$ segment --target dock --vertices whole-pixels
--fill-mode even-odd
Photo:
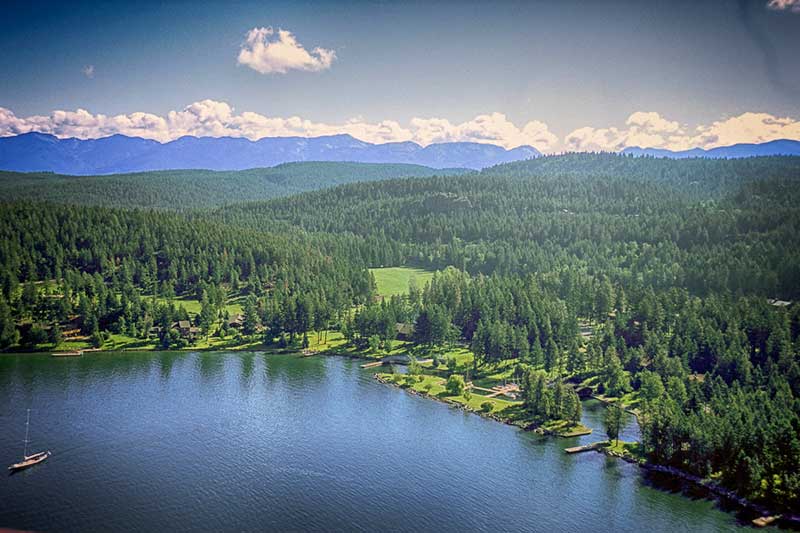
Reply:
[[[51,357],[79,357],[88,352],[99,352],[103,350],[100,348],[86,348],[82,349],[64,352],[55,352],[51,354]]]
[[[491,389],[474,385],[471,381],[466,384],[468,389],[470,389],[486,392],[490,393],[484,396],[487,398],[492,398],[503,395],[513,398],[516,398],[516,394],[520,391],[519,385],[512,383],[500,386],[496,386]]]
[[[581,446],[567,448],[566,447],[564,451],[568,454],[583,453],[581,452],[593,451],[601,447],[607,443],[600,442],[593,443]]]
[[[361,365],[360,364],[361,368],[371,368],[381,366],[385,363],[382,361],[376,361],[374,362],[366,363]]]
[[[63,352],[56,352],[51,354],[52,357],[78,357],[82,356],[82,351],[78,350],[77,351]]]

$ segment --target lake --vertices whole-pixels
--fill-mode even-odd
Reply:
[[[53,451],[49,461],[17,474],[0,476],[0,528],[70,531],[304,530],[571,531],[714,531],[738,529],[736,518],[705,499],[692,499],[650,486],[636,466],[595,453],[567,456],[562,448],[602,438],[601,405],[584,404],[584,423],[595,429],[595,435],[572,440],[540,437],[376,382],[357,360],[257,353],[155,353],[95,354],[61,360],[44,355],[0,355],[0,454],[6,466],[22,455],[26,410],[31,408],[30,449]],[[624,429],[626,437],[636,436],[634,422]]]

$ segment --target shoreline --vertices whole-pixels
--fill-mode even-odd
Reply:
[[[753,515],[746,523],[756,527],[763,527],[771,525],[793,529],[800,527],[800,516],[796,515],[776,512],[763,505],[753,502],[714,482],[673,467],[660,465],[628,455],[609,450],[604,446],[594,446],[592,451],[633,464],[646,472],[665,475],[708,492],[707,499],[716,501],[719,505],[722,501],[734,505],[737,509]],[[540,427],[527,426],[516,423],[510,419],[473,409],[466,405],[415,390],[410,387],[403,387],[399,384],[385,379],[376,373],[372,376],[378,382],[401,390],[412,395],[436,401],[472,414],[526,431],[534,432],[540,435],[549,437],[568,438]],[[595,398],[592,394],[590,398],[606,404],[613,403],[603,399]],[[752,520],[767,519],[763,525]]]
[[[669,476],[671,479],[687,483],[708,493],[707,499],[721,501],[731,504],[739,510],[753,514],[754,520],[767,519],[767,522],[761,524],[748,520],[748,524],[758,527],[774,525],[791,529],[800,529],[800,515],[777,513],[762,505],[752,502],[711,480],[705,479],[677,468],[653,463],[608,449],[604,446],[595,446],[592,451],[633,464],[647,472]],[[230,347],[209,347],[192,349],[188,348],[177,350],[162,350],[153,348],[107,349],[90,349],[89,354],[137,353],[160,352],[173,353],[254,352],[269,352],[280,355],[295,355],[299,357],[322,356],[344,357],[365,361],[375,361],[380,360],[356,353],[341,351],[334,347],[308,355],[304,354],[302,349],[269,347],[260,343],[256,345],[246,345]],[[564,438],[570,438],[534,424],[525,425],[498,415],[471,408],[467,405],[416,390],[382,378],[377,372],[372,377],[379,383],[393,387],[412,395],[436,401],[463,411],[528,432],[533,432],[542,436]],[[46,355],[58,359],[73,359],[73,357],[62,357],[54,356],[55,350],[39,350],[20,352],[0,352],[0,356]],[[614,402],[591,395],[590,398],[608,405]],[[624,409],[636,418],[638,413]]]

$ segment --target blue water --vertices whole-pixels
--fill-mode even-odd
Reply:
[[[601,405],[585,404],[583,421],[597,430],[594,436],[568,440],[539,437],[378,383],[354,361],[341,358],[303,357],[253,353],[126,353],[59,359],[36,355],[0,356],[0,458],[9,465],[21,456],[26,408],[32,408],[31,449],[53,451],[48,462],[15,475],[0,477],[0,527],[56,531],[260,531],[264,530],[407,531],[717,531],[738,528],[735,518],[705,499],[691,499],[650,486],[635,466],[594,453],[566,456],[563,447],[601,439]],[[636,435],[635,422],[626,428],[625,439]]]

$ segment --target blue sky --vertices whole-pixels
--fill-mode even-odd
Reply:
[[[531,144],[546,150],[613,148],[632,143],[677,148],[800,136],[800,0],[748,0],[665,2],[621,1],[563,2],[206,2],[6,3],[0,25],[0,66],[5,74],[0,87],[0,136],[35,130],[66,136],[93,137],[119,132],[167,140],[183,134],[259,136],[289,134],[310,135],[345,132],[370,141],[413,140],[422,144],[451,140],[474,140],[506,145]]]

